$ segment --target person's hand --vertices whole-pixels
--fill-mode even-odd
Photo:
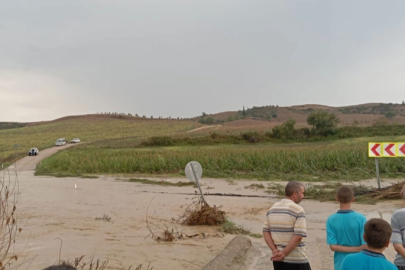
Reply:
[[[281,261],[283,260],[285,256],[283,252],[281,251],[280,251],[273,253],[273,254],[271,258],[272,261]]]
[[[362,252],[360,251],[367,248],[367,245],[362,245],[358,247],[358,252]]]

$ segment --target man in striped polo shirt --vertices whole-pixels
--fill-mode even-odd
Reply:
[[[305,250],[304,238],[307,236],[306,229],[305,209],[298,205],[304,197],[304,186],[300,183],[296,181],[290,181],[285,188],[285,198],[271,207],[267,213],[263,228],[263,234],[266,242],[273,254],[271,258],[273,262],[274,270],[311,270]]]
[[[405,207],[397,210],[392,214],[391,221],[392,230],[391,243],[393,243],[394,248],[397,253],[395,257],[394,263],[399,270],[405,270]],[[401,197],[405,200],[405,184],[400,193]]]

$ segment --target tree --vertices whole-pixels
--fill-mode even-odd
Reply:
[[[282,125],[284,136],[289,139],[293,138],[294,132],[294,126],[296,122],[294,119],[291,118],[284,123]]]
[[[317,111],[312,112],[308,115],[307,119],[307,123],[313,127],[313,131],[317,134],[323,135],[327,135],[333,132],[339,122],[339,119],[335,113],[330,113],[326,111],[321,110],[317,110]]]
[[[210,116],[211,117],[207,117],[205,120],[205,123],[208,124],[213,124],[214,122],[214,118]]]
[[[273,135],[274,138],[285,139],[293,139],[294,137],[295,129],[294,131],[294,126],[296,122],[294,119],[291,118],[285,122],[281,125],[276,125],[273,129],[272,131]]]
[[[394,111],[389,111],[385,113],[385,117],[392,120],[396,115],[396,112]]]
[[[242,115],[245,116],[246,114],[246,112],[244,106],[243,107],[243,111]]]

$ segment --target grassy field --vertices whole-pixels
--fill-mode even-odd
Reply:
[[[183,176],[185,164],[193,160],[200,162],[204,170],[203,177],[246,179],[275,180],[286,180],[293,179],[305,181],[352,180],[375,178],[375,160],[368,157],[367,149],[369,141],[405,141],[405,136],[387,137],[360,138],[314,143],[268,144],[242,145],[222,145],[198,147],[193,146],[181,147],[139,148],[99,148],[89,145],[61,152],[43,161],[37,169],[37,174],[53,174],[64,173],[72,175],[103,174],[155,174]],[[380,160],[380,175],[385,178],[404,178],[405,164],[402,158],[389,159],[385,158]]]
[[[130,118],[116,119],[118,118],[103,116],[83,116],[68,118],[47,123],[19,128],[0,130],[0,163],[8,163],[19,157],[26,155],[28,151],[31,147],[38,147],[40,151],[54,145],[57,139],[63,137],[69,140],[75,137],[79,137],[84,142],[103,142],[102,145],[106,145],[105,141],[113,139],[123,138],[128,142],[138,142],[152,136],[174,135],[180,132],[196,128],[197,124],[191,121],[183,120],[158,119]],[[19,144],[19,149],[14,151],[13,147],[14,144]]]

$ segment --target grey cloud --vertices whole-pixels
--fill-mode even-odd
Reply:
[[[405,2],[401,1],[276,1],[245,0],[229,1],[186,1],[182,0],[164,1],[35,1],[22,0],[4,2],[0,17],[0,70],[18,72],[23,80],[25,75],[41,73],[43,88],[57,77],[58,82],[52,89],[56,95],[68,92],[72,93],[70,100],[60,104],[51,112],[42,113],[38,107],[38,120],[46,120],[62,113],[74,114],[101,111],[119,111],[158,116],[193,116],[201,113],[240,109],[243,105],[247,106],[275,104],[288,105],[307,103],[320,103],[334,106],[368,102],[399,102],[403,99],[398,89],[403,89],[405,83],[400,80],[402,68],[394,59],[405,59],[405,52],[398,49],[403,43]],[[367,93],[377,93],[386,84],[391,85],[383,97],[373,97]],[[39,93],[44,101],[54,100],[44,92]],[[6,111],[0,111],[2,116],[14,121],[12,113],[8,117]]]

